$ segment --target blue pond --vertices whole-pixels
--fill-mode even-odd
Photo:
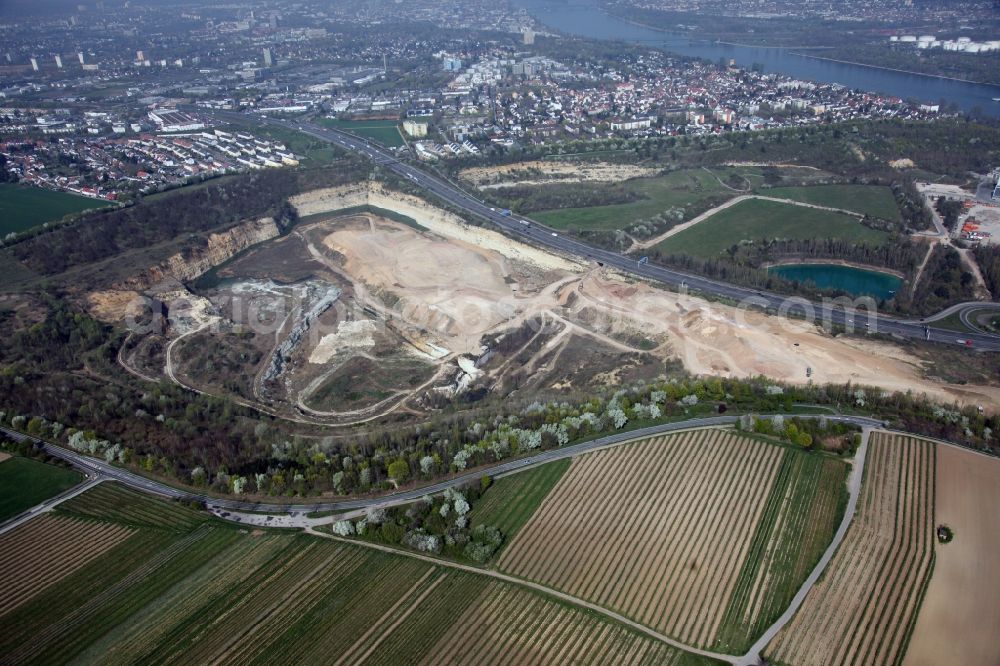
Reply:
[[[889,299],[900,287],[903,281],[894,275],[877,271],[832,264],[790,264],[770,267],[769,272],[788,280],[803,282],[811,282],[821,289],[838,289],[856,296],[870,296],[877,299]]]

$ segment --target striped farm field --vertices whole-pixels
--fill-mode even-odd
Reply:
[[[131,535],[133,530],[120,525],[96,523],[44,514],[0,536],[0,618],[40,594],[63,578],[80,569]]]
[[[106,482],[61,504],[58,509],[62,513],[110,521],[132,526],[185,531],[205,522],[208,516],[178,504],[159,501],[113,482]]]
[[[213,520],[178,505],[149,498],[120,495],[125,489],[102,485],[86,492],[66,510],[37,517],[0,538],[0,596],[12,604],[0,613],[0,665],[69,663],[80,664],[311,664],[391,666],[424,663],[489,664],[583,663],[650,664],[708,664],[713,662],[678,650],[590,610],[578,608],[476,570],[308,534],[276,530],[250,530]],[[530,483],[536,496],[561,470],[555,466]]]
[[[845,538],[817,585],[811,589],[799,611],[765,650],[767,656],[780,663],[800,665],[855,664],[895,664],[902,661],[934,563],[933,541],[936,455],[935,444],[917,438],[877,432],[871,437],[863,487],[856,514]]]
[[[496,526],[509,542],[524,525],[547,495],[570,467],[570,459],[565,459],[542,465],[532,469],[496,480],[481,500],[477,502],[470,514],[470,520],[473,525],[483,524]]]
[[[75,572],[62,578],[28,601],[0,618],[0,664],[63,663],[114,628],[231,545],[238,533],[233,529],[202,526],[185,535],[155,530],[139,531]]]
[[[605,622],[593,616],[516,587],[499,583],[489,583],[456,629],[448,632],[424,657],[421,665],[456,664],[498,665],[535,663],[540,664],[656,664],[666,666],[676,664],[699,663],[699,659],[616,624]]]
[[[749,648],[757,637],[781,615],[828,545],[842,517],[847,498],[846,483],[847,467],[842,461],[828,457],[796,454],[789,452],[784,457],[733,593],[714,648],[725,653],[739,654]]]
[[[596,603],[690,645],[738,653],[781,611],[830,540],[843,505],[844,464],[821,454],[809,454],[720,430],[706,429],[652,438],[578,457],[498,561],[502,570]]]

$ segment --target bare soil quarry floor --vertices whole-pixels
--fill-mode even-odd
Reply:
[[[922,362],[895,345],[847,337],[833,337],[809,324],[704,301],[698,298],[659,290],[644,284],[594,278],[581,284],[580,294],[593,303],[620,312],[623,322],[631,321],[633,325],[653,333],[664,331],[668,334],[672,350],[682,361],[687,370],[696,374],[747,377],[761,374],[791,383],[806,383],[807,368],[811,368],[814,383],[852,383],[870,385],[892,390],[923,392],[940,400],[1000,408],[1000,387],[946,384],[925,379],[922,375]]]
[[[553,295],[538,287],[527,266],[515,266],[498,252],[482,248],[460,240],[435,238],[398,223],[370,217],[367,224],[355,224],[334,230],[323,238],[324,246],[344,257],[343,271],[375,293],[390,293],[400,300],[391,308],[404,320],[434,333],[444,347],[454,353],[478,355],[481,351],[481,337],[501,324],[515,324],[530,312],[535,312],[555,304]]]
[[[245,343],[258,365],[238,368],[239,354],[227,352],[248,320],[225,323],[234,315],[215,298],[170,292],[170,301],[188,296],[186,316],[168,333],[172,339],[222,319],[224,336],[207,329],[199,335],[219,335],[219,350],[211,363],[224,363],[231,376],[257,376],[254,391],[265,389],[269,409],[312,412],[312,418],[378,419],[397,409],[419,410],[420,398],[430,391],[453,393],[477,386],[499,390],[512,384],[540,389],[577,390],[645,377],[669,358],[677,358],[694,374],[746,377],[762,375],[793,383],[852,383],[927,394],[936,399],[1000,410],[1000,387],[950,384],[925,378],[925,362],[893,344],[859,338],[833,337],[814,326],[665,291],[474,226],[407,194],[393,199],[387,191],[368,193],[416,222],[408,226],[373,213],[342,215],[343,195],[329,189],[299,199],[303,210],[315,216],[284,237],[265,241],[218,270],[229,292],[238,281],[244,302],[259,305],[245,313],[271,327]],[[317,282],[341,291],[331,308],[315,313],[306,327],[293,309],[268,306],[276,286]],[[475,360],[487,351],[483,343],[495,344],[511,334],[518,340],[479,368]],[[284,366],[266,382],[260,380],[280,347]],[[396,367],[375,377],[365,367]],[[371,377],[363,391],[350,388],[363,377]],[[121,307],[117,300],[103,293],[97,299]],[[546,330],[525,330],[543,321]],[[253,284],[271,286],[254,294]],[[292,331],[299,331],[297,339],[287,344]]]

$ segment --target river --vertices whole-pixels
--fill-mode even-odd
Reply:
[[[717,61],[721,58],[733,59],[740,65],[748,68],[755,63],[763,64],[765,72],[777,72],[796,78],[827,83],[836,83],[853,88],[936,104],[941,99],[955,103],[965,112],[978,108],[992,116],[1000,117],[1000,102],[993,101],[992,97],[1000,97],[1000,87],[959,81],[817,59],[791,53],[789,49],[727,45],[692,39],[686,36],[645,28],[607,14],[600,10],[596,0],[513,0],[514,4],[525,9],[544,25],[556,30],[589,38],[618,40],[643,43],[683,55]]]

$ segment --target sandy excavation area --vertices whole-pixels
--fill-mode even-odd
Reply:
[[[904,666],[935,666],[941,664],[1000,664],[1000,646],[995,633],[1000,626],[1000,574],[995,565],[996,552],[1000,552],[1000,514],[995,510],[1000,503],[1000,460],[953,446],[938,444],[937,451],[935,522],[951,527],[956,537],[948,544],[935,543],[936,559],[933,574],[924,599],[904,662]]]
[[[570,162],[538,160],[507,165],[468,168],[460,172],[460,178],[471,183],[481,190],[507,186],[551,183],[608,182],[619,182],[633,178],[656,175],[660,170],[653,168],[603,162],[574,163]]]
[[[303,242],[302,255],[293,261],[310,261],[345,280],[350,300],[373,310],[363,317],[391,321],[392,334],[426,357],[452,364],[459,355],[480,356],[484,336],[519,327],[535,317],[558,322],[564,333],[549,346],[584,335],[616,353],[649,353],[654,360],[677,356],[693,374],[747,377],[763,374],[785,382],[854,383],[927,394],[940,401],[982,406],[1000,412],[1000,387],[946,384],[924,378],[922,361],[891,344],[852,338],[834,338],[810,325],[712,303],[628,280],[592,265],[519,242],[491,229],[474,226],[420,198],[370,183],[311,191],[291,198],[301,216],[329,213],[331,218],[298,226],[294,233]],[[354,324],[328,332],[307,358],[316,366],[331,363],[341,352],[362,353],[378,342],[366,325]],[[177,293],[159,294],[181,318],[171,331],[176,335],[200,328],[215,318],[207,301],[179,287]],[[122,316],[135,292],[93,294],[91,307]],[[338,216],[339,211],[366,205],[412,218],[423,230],[371,214]],[[552,348],[544,347],[524,365],[530,367]],[[619,175],[629,174],[628,167],[605,165]],[[561,169],[582,169],[577,165],[554,162]],[[286,274],[291,269],[282,263],[277,270]],[[594,175],[601,165],[587,165]],[[307,276],[312,269],[291,272]],[[173,307],[183,299],[188,308]],[[544,386],[544,372],[537,383]]]
[[[704,301],[697,298],[659,290],[644,284],[595,277],[584,280],[579,289],[582,302],[600,305],[620,314],[615,320],[650,334],[660,331],[666,332],[672,352],[680,358],[688,371],[697,374],[743,377],[762,375],[793,383],[806,383],[808,367],[812,369],[812,381],[819,384],[848,382],[876,386],[895,391],[912,390],[946,402],[956,401],[1000,410],[1000,387],[946,384],[923,378],[921,360],[890,344],[845,337],[835,338],[805,323]]]
[[[443,346],[453,353],[478,355],[481,351],[481,337],[489,331],[519,323],[524,317],[556,306],[555,288],[545,288],[569,273],[561,270],[545,270],[509,260],[499,252],[462,241],[421,233],[408,226],[373,216],[367,219],[368,224],[354,224],[336,229],[323,238],[324,245],[344,258],[344,272],[367,287],[373,296],[381,298],[392,312],[408,323],[435,334]]]

